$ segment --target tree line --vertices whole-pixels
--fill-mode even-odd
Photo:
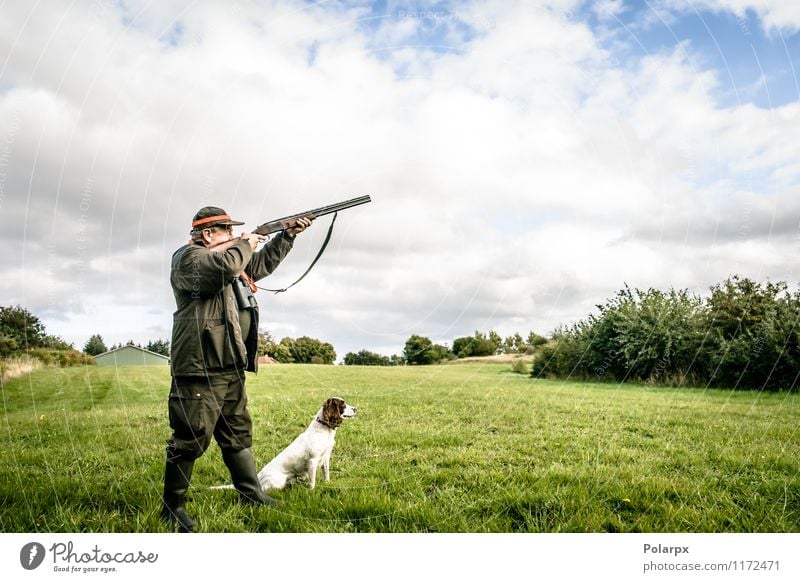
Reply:
[[[298,338],[284,337],[277,343],[269,331],[259,333],[258,351],[259,356],[267,356],[280,363],[333,364],[336,358],[336,353],[332,344],[321,340],[305,336]]]
[[[168,357],[170,356],[170,342],[162,339],[150,340],[144,347],[140,343],[136,343],[132,340],[128,340],[126,343],[114,344],[108,349],[101,335],[95,334],[90,337],[85,344],[83,350],[87,355],[95,356],[127,346],[132,346],[144,349]]]
[[[101,334],[93,334],[83,345],[82,353],[59,337],[47,335],[45,327],[38,317],[22,307],[0,307],[0,359],[26,354],[40,359],[46,364],[58,363],[62,365],[93,363],[92,357],[126,346],[135,346],[169,357],[170,353],[170,341],[160,339],[151,340],[145,345],[129,340],[125,343],[114,344],[108,347]],[[429,338],[414,334],[406,341],[402,355],[386,356],[366,350],[346,354],[343,361],[344,365],[378,365],[385,366],[408,365],[425,365],[453,359],[507,353],[532,353],[531,349],[547,340],[531,331],[525,339],[519,333],[503,338],[493,330],[486,333],[476,331],[474,335],[456,338],[451,347],[433,343]],[[333,364],[337,356],[332,343],[306,336],[297,338],[285,337],[278,341],[267,330],[259,333],[258,356],[268,356],[280,363],[298,363]]]
[[[710,296],[704,299],[685,290],[660,291],[652,288],[645,291],[625,287],[603,305],[598,305],[599,312],[573,325],[555,330],[550,341],[538,348],[533,359],[531,376],[596,380],[631,381],[659,384],[743,388],[774,391],[796,389],[800,372],[800,291],[790,292],[785,282],[759,284],[749,279],[734,276],[710,288]]]
[[[151,340],[144,345],[131,340],[108,347],[101,334],[94,334],[84,343],[82,352],[76,350],[73,344],[66,342],[58,336],[47,335],[44,325],[38,317],[25,308],[18,306],[0,306],[0,359],[8,359],[25,355],[41,360],[45,364],[71,365],[89,363],[94,363],[93,357],[109,351],[127,346],[136,346],[169,357],[170,353],[170,341],[161,339]],[[331,364],[336,360],[336,353],[332,344],[314,338],[306,337],[295,338],[285,337],[277,343],[269,332],[261,332],[259,336],[258,351],[259,355],[267,355],[281,363],[308,363]]]
[[[346,365],[380,365],[384,366],[405,365],[429,365],[461,358],[486,356],[502,354],[533,354],[536,347],[547,342],[546,338],[531,331],[524,339],[519,333],[503,338],[493,330],[486,332],[477,331],[471,336],[465,336],[453,339],[452,348],[444,344],[435,344],[430,338],[416,334],[409,337],[405,343],[402,355],[385,356],[366,350],[347,353],[342,362]]]
[[[68,343],[58,336],[47,334],[45,327],[39,318],[26,309],[20,306],[0,306],[0,359],[7,360],[24,356],[38,360],[46,365],[56,364],[62,366],[80,365],[94,362],[91,358],[76,350],[72,344]]]
[[[332,344],[317,339],[304,336],[299,338],[284,337],[277,343],[269,331],[263,331],[258,334],[258,356],[268,356],[280,363],[299,363],[332,364],[336,358],[336,354]],[[145,349],[169,357],[170,353],[170,342],[162,339],[152,340],[145,345],[135,343],[131,340],[124,344],[115,344],[108,349],[101,335],[95,334],[87,342],[84,347],[84,353],[96,355],[126,346],[133,346]]]
[[[532,377],[643,382],[657,384],[745,388],[765,390],[793,390],[800,376],[800,290],[791,292],[785,282],[760,284],[736,275],[710,288],[711,294],[705,299],[684,290],[631,289],[627,286],[598,307],[598,312],[573,325],[559,327],[546,338],[530,331],[525,338],[518,333],[503,338],[493,330],[453,339],[452,346],[434,343],[430,338],[414,334],[405,343],[402,354],[387,356],[366,350],[345,354],[344,365],[394,366],[399,365],[427,365],[462,358],[509,353],[532,355]],[[89,356],[109,351],[98,333],[85,342],[83,354],[57,336],[48,335],[40,319],[22,307],[0,307],[0,360],[25,354],[47,364],[72,365],[94,362]],[[282,363],[333,364],[337,357],[332,343],[309,337],[275,339],[268,331],[259,334],[258,353]],[[144,348],[169,357],[169,340],[151,340]]]

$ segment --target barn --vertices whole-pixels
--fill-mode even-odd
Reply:
[[[98,355],[94,357],[95,361],[98,366],[114,366],[143,365],[147,366],[154,365],[169,365],[169,358],[160,354],[135,346],[127,345],[119,348],[113,349]]]

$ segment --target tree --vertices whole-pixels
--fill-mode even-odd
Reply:
[[[44,326],[37,317],[21,306],[11,307],[0,306],[0,347],[3,351],[0,355],[9,355],[17,351],[30,349],[42,346],[46,337]]]
[[[259,333],[259,354],[268,356],[281,363],[299,363],[332,364],[336,358],[336,354],[332,344],[314,338],[306,337],[297,338],[285,337],[276,345],[271,335],[267,333]]]
[[[293,345],[291,338],[285,338],[280,342],[276,342],[270,331],[263,331],[258,333],[258,341],[257,354],[260,356],[267,356],[280,363],[292,363],[294,360],[292,356],[291,348]]]
[[[95,356],[104,353],[108,350],[102,338],[99,334],[94,334],[96,335],[91,336],[84,346],[83,350],[87,355]]]
[[[332,344],[305,336],[295,339],[292,354],[295,361],[299,363],[307,363],[332,364],[337,357]]]
[[[280,363],[292,363],[295,361],[293,355],[292,349],[294,345],[293,338],[285,337],[266,355],[268,355]]]
[[[290,337],[283,337],[277,345],[275,351],[269,355],[281,363],[295,363],[294,352],[294,339]]]
[[[8,356],[14,353],[18,350],[18,345],[15,339],[9,336],[4,334],[0,334],[0,357]]]
[[[170,342],[165,340],[157,339],[159,340],[151,341],[146,345],[145,349],[168,357],[170,356]]]
[[[504,339],[502,346],[502,350],[504,354],[525,353],[529,346],[518,332]]]
[[[432,363],[433,358],[431,354],[432,342],[429,338],[417,335],[412,335],[405,343],[403,354],[408,365],[423,365]]]
[[[479,357],[493,355],[499,350],[503,340],[493,330],[487,335],[476,330],[474,336],[457,338],[453,343],[453,352],[458,358],[471,357]]]
[[[274,349],[274,347],[276,344],[274,338],[270,332],[265,330],[266,331],[259,331],[258,335],[258,339],[257,352],[259,356],[270,355],[269,352]]]
[[[503,341],[500,335],[493,330],[490,330],[487,340],[495,347],[491,355],[497,354],[501,353],[502,349],[501,348]]]
[[[357,353],[350,352],[346,354],[343,361],[344,365],[382,366],[388,366],[393,364],[390,358],[386,356],[366,350],[362,350]]]
[[[446,360],[455,359],[456,357],[454,353],[446,345],[434,344],[432,348],[433,363],[437,363]]]
[[[427,337],[417,335],[413,335],[406,341],[403,354],[406,363],[410,365],[425,365],[437,363],[442,360],[447,358],[454,357],[453,352],[445,346],[435,344]]]
[[[60,337],[51,335],[46,335],[42,342],[42,347],[49,349],[62,351],[75,349],[74,348],[73,344],[67,342]]]
[[[473,338],[469,336],[456,338],[453,343],[452,351],[460,358],[469,357],[471,354],[471,345]]]
[[[528,346],[532,346],[534,347],[546,344],[547,340],[546,338],[531,331],[530,331],[525,341]]]

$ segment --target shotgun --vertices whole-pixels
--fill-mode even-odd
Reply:
[[[359,205],[371,202],[371,197],[366,195],[341,202],[277,219],[264,223],[250,232],[260,235],[265,236],[291,228],[295,226],[300,218],[314,218],[333,213]],[[210,248],[210,250],[217,252],[224,252],[239,240],[239,236],[235,238]]]
[[[347,209],[352,207],[371,202],[369,194],[341,202],[277,219],[262,224],[252,231],[253,233],[264,236],[294,227],[300,218],[315,218]]]
[[[315,218],[371,202],[369,194],[352,199],[277,219],[264,223],[251,232],[260,235],[265,236],[291,228],[297,225],[297,221],[302,218]],[[258,287],[248,277],[246,281],[240,276],[233,284],[235,296],[240,309],[255,307],[255,300],[253,295]],[[319,252],[305,273],[296,281],[284,289],[276,290],[267,289],[276,293],[283,292],[303,279],[314,266],[324,251],[332,234],[333,226],[332,222],[325,240]],[[209,250],[223,252],[240,239],[236,238],[215,246]]]

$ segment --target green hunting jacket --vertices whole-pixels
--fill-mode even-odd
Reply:
[[[170,365],[172,376],[204,376],[209,373],[238,370],[257,371],[258,309],[253,309],[249,334],[243,339],[239,318],[239,310],[231,285],[244,270],[252,280],[257,281],[272,273],[292,248],[294,239],[284,232],[270,240],[260,251],[254,252],[246,241],[240,240],[223,252],[214,252],[201,244],[190,243],[177,250],[172,257],[170,280],[177,306],[173,319]]]

